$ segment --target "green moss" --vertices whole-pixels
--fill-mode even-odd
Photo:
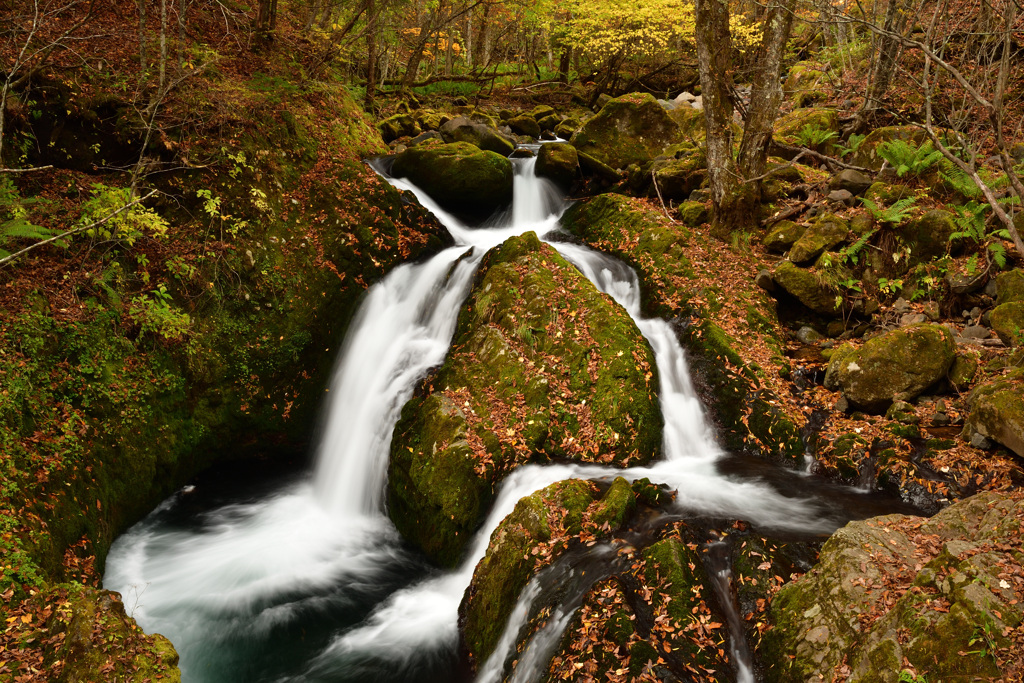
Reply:
[[[635,508],[636,498],[629,482],[622,477],[617,477],[592,514],[591,519],[600,527],[607,523],[612,531],[619,529],[627,517]]]
[[[598,114],[586,122],[573,136],[570,141],[576,149],[593,157],[613,168],[624,168],[632,163],[641,163],[656,156],[668,145],[683,141],[680,127],[658,103],[652,95],[632,93],[612,100],[604,106]]]

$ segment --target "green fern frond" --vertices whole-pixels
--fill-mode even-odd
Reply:
[[[51,237],[57,233],[44,227],[33,224],[29,222],[23,217],[19,217],[10,220],[0,225],[0,240],[6,240],[15,238],[44,239]]]

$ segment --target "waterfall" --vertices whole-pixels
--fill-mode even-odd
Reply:
[[[524,466],[503,481],[495,503],[459,568],[440,574],[405,549],[382,508],[392,430],[417,381],[443,360],[462,304],[484,252],[511,236],[532,230],[542,237],[556,229],[565,204],[553,184],[534,175],[535,159],[516,159],[512,212],[474,229],[458,221],[407,180],[389,179],[397,188],[413,191],[450,231],[457,245],[425,261],[396,268],[367,292],[343,345],[330,383],[313,476],[283,484],[276,491],[188,515],[191,494],[180,492],[116,541],[108,558],[104,586],[124,594],[126,607],[147,631],[164,633],[179,650],[183,680],[189,683],[204,681],[337,680],[447,681],[457,638],[457,608],[494,529],[522,497],[564,478],[607,478],[619,472],[594,465]],[[628,478],[647,477],[677,488],[679,507],[706,515],[746,519],[777,528],[831,530],[835,526],[812,501],[782,496],[764,483],[723,478],[714,465],[721,455],[690,381],[682,349],[666,321],[642,319],[637,276],[621,262],[584,247],[557,242],[552,245],[631,314],[655,351],[665,418],[664,462],[621,472]]]

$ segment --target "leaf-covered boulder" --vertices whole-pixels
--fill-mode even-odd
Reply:
[[[824,284],[820,280],[813,272],[799,267],[790,261],[784,261],[776,269],[773,275],[774,282],[786,292],[795,298],[802,304],[812,311],[824,315],[830,315],[838,313],[841,308],[837,305],[835,292]]]
[[[537,176],[548,178],[564,189],[570,187],[576,179],[579,173],[579,160],[577,152],[572,145],[564,143],[546,143],[539,148],[536,169]]]
[[[993,309],[990,315],[990,324],[993,330],[1004,344],[1008,346],[1019,346],[1024,344],[1024,302],[1010,302],[999,305]]]
[[[513,173],[511,162],[506,158],[493,152],[482,150],[466,142],[457,142],[443,145],[427,145],[410,148],[396,156],[392,170],[394,176],[408,178],[425,191],[444,208],[452,212],[468,214],[480,218],[487,217],[497,209],[512,201]]]
[[[613,168],[621,169],[633,163],[641,164],[658,155],[668,146],[682,141],[683,137],[679,126],[651,94],[632,93],[609,101],[596,116],[590,119],[573,135],[571,142],[576,148]]]
[[[503,156],[509,156],[515,149],[515,144],[496,130],[492,125],[471,120],[462,115],[448,121],[441,126],[439,130],[446,142],[465,142],[473,145],[483,150],[490,151]]]
[[[845,220],[832,214],[822,214],[803,233],[790,249],[789,258],[793,263],[800,264],[811,263],[826,251],[832,250],[846,239],[849,231],[849,225]]]
[[[965,439],[970,439],[975,433],[1001,444],[1013,451],[1018,455],[1024,457],[1024,371],[1018,370],[1010,375],[978,386],[971,393],[968,398],[970,412],[964,426],[963,435]]]
[[[389,469],[388,509],[399,531],[440,564],[454,565],[487,509],[503,476],[524,462],[553,459],[611,464],[621,467],[646,463],[659,452],[662,426],[653,353],[629,316],[532,232],[506,241],[486,255],[471,296],[461,311],[452,347],[443,366],[404,408],[394,432]]]
[[[1011,637],[1024,618],[1024,596],[1019,582],[1024,504],[1020,494],[983,493],[953,505],[929,519],[898,514],[852,522],[832,535],[823,547],[817,564],[809,573],[782,588],[770,604],[772,628],[766,632],[759,649],[768,682],[826,680],[841,676],[851,683],[897,683],[906,667],[940,681],[1005,680],[1022,659],[1022,645]]]
[[[1019,269],[1009,271],[1000,273],[996,276],[995,281],[996,293],[997,297],[995,302],[997,306],[1007,303],[1020,302],[1024,302],[1024,270]]]
[[[838,388],[853,406],[872,412],[882,412],[895,400],[910,401],[945,378],[954,361],[956,350],[953,334],[944,326],[929,324],[917,324],[891,331],[873,338],[857,350],[839,349],[830,360],[827,383]]]
[[[521,592],[536,572],[564,549],[568,538],[581,533],[586,525],[590,532],[600,532],[600,525],[594,516],[602,510],[614,509],[614,515],[623,516],[636,504],[629,482],[619,477],[603,498],[594,483],[583,480],[568,480],[555,483],[520,500],[511,514],[502,521],[492,534],[485,556],[478,564],[459,608],[459,622],[466,648],[473,662],[483,662],[490,655],[501,636]]]

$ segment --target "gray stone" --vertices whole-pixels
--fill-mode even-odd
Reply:
[[[910,302],[900,296],[893,305],[893,310],[898,313],[905,313],[910,311],[911,307]]]
[[[804,326],[797,331],[796,336],[798,340],[805,344],[813,344],[823,339],[823,336],[813,328],[808,326]]]
[[[970,439],[970,446],[983,450],[988,450],[992,448],[993,444],[989,439],[979,433],[975,432]]]
[[[972,293],[977,291],[987,284],[988,278],[987,274],[983,272],[974,275],[970,275],[961,273],[947,273],[945,279],[952,293],[956,295],[962,295]]]
[[[903,326],[912,325],[927,322],[928,320],[927,316],[921,313],[907,313],[902,316],[900,320],[900,325]]]
[[[859,195],[866,191],[874,182],[871,178],[859,171],[852,169],[845,169],[832,178],[829,182],[829,187],[834,190],[844,190],[848,191],[853,195]]]
[[[846,205],[852,205],[853,194],[847,190],[843,189],[834,190],[829,193],[827,197],[830,202],[842,203]]]
[[[971,325],[964,328],[960,333],[960,337],[967,339],[985,339],[991,337],[991,331],[986,327],[979,325]]]

